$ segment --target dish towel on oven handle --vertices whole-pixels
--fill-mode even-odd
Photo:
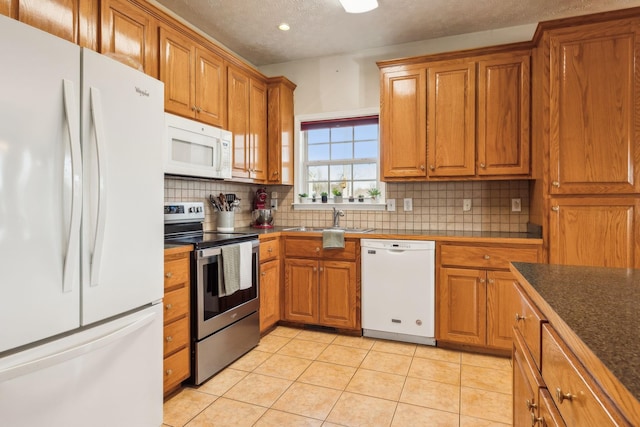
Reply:
[[[252,284],[252,242],[240,242],[242,243],[222,246],[223,279],[219,291],[219,297],[227,296],[232,294],[239,290],[251,288]]]

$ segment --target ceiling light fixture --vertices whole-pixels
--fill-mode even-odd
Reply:
[[[370,11],[378,7],[378,3],[377,0],[339,0],[346,12],[351,13],[362,13]]]
[[[281,30],[284,31],[288,31],[290,30],[290,26],[286,23],[282,23],[277,27]]]

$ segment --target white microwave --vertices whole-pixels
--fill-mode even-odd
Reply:
[[[231,179],[232,145],[232,132],[165,112],[166,137],[165,150],[165,173],[207,178],[226,179]]]

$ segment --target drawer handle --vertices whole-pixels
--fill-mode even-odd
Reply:
[[[526,316],[518,314],[517,312],[515,315],[515,321],[516,323],[521,320],[525,320],[526,318]]]
[[[173,307],[171,303],[168,303],[168,305],[167,303],[165,307],[167,311],[168,310],[172,309],[172,307]]]
[[[261,272],[261,276],[265,277],[264,276],[267,274],[265,272]]]
[[[273,252],[273,248],[269,247],[271,248],[268,248],[268,252],[271,253]]]
[[[531,426],[533,427],[537,424],[540,423],[540,425],[545,425],[543,417],[536,417],[535,413],[533,412],[530,413],[531,417]]]
[[[172,369],[167,369],[166,371],[166,375],[169,376],[173,374],[173,373]]]
[[[489,260],[490,258],[490,256],[485,254],[484,257],[483,255],[484,260]]]
[[[560,405],[561,404],[562,404],[565,399],[571,401],[576,396],[570,393],[563,393],[560,387],[556,388],[556,397]]]
[[[527,399],[526,402],[527,409],[531,410],[530,411],[535,409],[539,406],[532,400]]]
[[[173,276],[172,272],[167,272],[165,275],[166,278],[171,278]]]
[[[173,340],[172,336],[168,336],[165,338],[167,342],[172,342]]]
[[[315,250],[316,252],[320,252],[320,248],[318,247],[316,247]]]

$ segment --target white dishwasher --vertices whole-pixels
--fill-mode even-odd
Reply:
[[[361,239],[362,309],[362,327],[364,336],[431,345],[435,344],[435,241],[368,239]]]

